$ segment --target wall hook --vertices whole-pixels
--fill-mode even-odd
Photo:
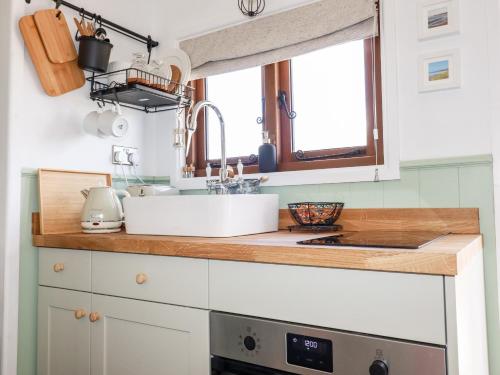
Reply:
[[[147,43],[148,59],[148,64],[150,64],[151,59],[151,55],[153,47],[153,41],[151,35],[148,35],[147,39]]]
[[[278,94],[278,98],[279,106],[280,110],[285,112],[286,116],[291,120],[295,119],[297,117],[297,113],[295,111],[291,110],[288,108],[286,91],[280,90]]]

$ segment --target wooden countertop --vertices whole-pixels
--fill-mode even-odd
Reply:
[[[469,259],[476,253],[482,250],[482,236],[478,234],[453,234],[442,237],[417,250],[395,249],[330,247],[297,245],[297,241],[325,236],[329,233],[291,233],[286,231],[230,238],[210,238],[159,236],[129,235],[123,232],[114,234],[50,234],[44,235],[36,234],[32,237],[34,245],[38,247],[60,248],[157,255],[278,264],[369,270],[453,276],[459,274],[466,266]]]

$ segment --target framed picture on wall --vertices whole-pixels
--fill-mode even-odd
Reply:
[[[420,0],[418,4],[418,29],[419,39],[423,40],[458,33],[459,31],[459,0]]]
[[[460,50],[452,50],[450,51],[446,51],[423,55],[419,58],[419,72],[418,76],[419,82],[419,92],[425,92],[457,88],[461,87],[461,73]]]

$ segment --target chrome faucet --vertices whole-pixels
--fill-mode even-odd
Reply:
[[[221,111],[210,101],[205,100],[199,102],[194,106],[190,120],[187,127],[188,133],[188,138],[186,150],[186,154],[189,150],[192,136],[197,128],[197,118],[200,111],[206,107],[212,109],[216,114],[219,120],[221,131],[221,161],[220,178],[219,182],[222,187],[228,180],[228,174],[226,154],[225,131],[225,125],[223,117]],[[224,191],[226,189],[221,189]]]

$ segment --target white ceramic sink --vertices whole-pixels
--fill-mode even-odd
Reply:
[[[123,199],[126,227],[127,234],[167,235],[206,237],[229,237],[261,233],[277,231],[279,215],[279,197],[275,194],[250,194],[246,195],[200,195],[132,197]]]

